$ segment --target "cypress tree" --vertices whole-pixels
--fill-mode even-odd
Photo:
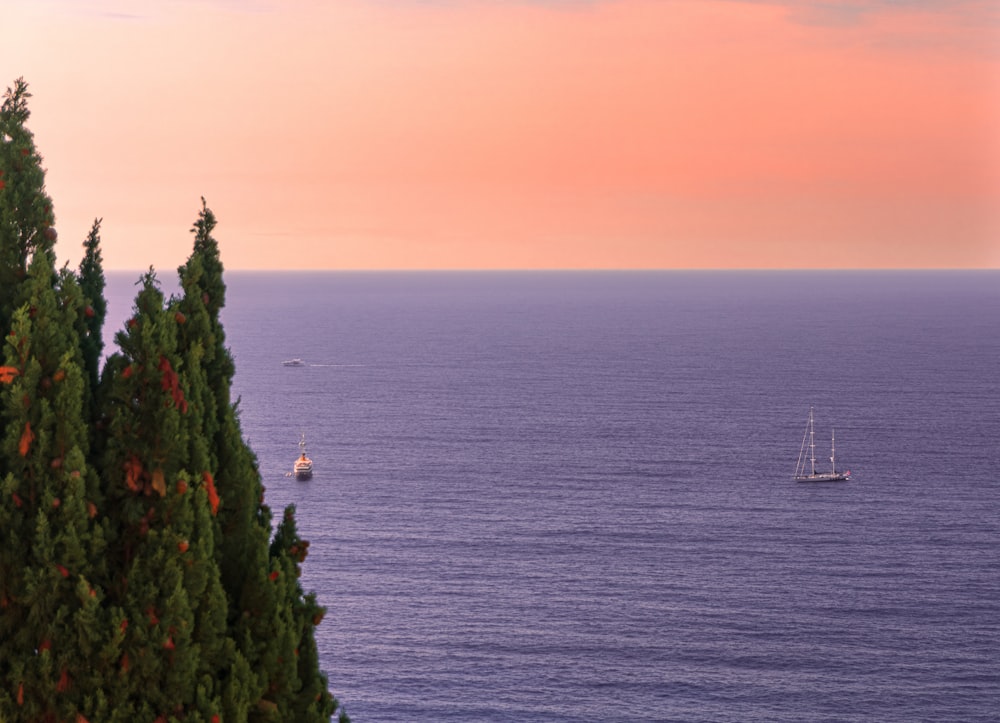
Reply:
[[[16,711],[21,720],[65,720],[85,713],[85,697],[101,680],[94,675],[105,631],[96,580],[100,577],[104,553],[103,530],[93,522],[88,490],[95,490],[96,477],[86,464],[87,436],[82,414],[85,381],[73,324],[82,297],[72,275],[60,275],[60,284],[54,288],[50,251],[35,252],[23,290],[28,302],[14,312],[12,329],[6,338],[4,368],[16,370],[3,393],[1,411],[5,432],[0,449],[7,471],[2,482],[0,518],[0,677],[6,684],[0,688],[0,709]]]
[[[96,407],[95,397],[99,380],[100,360],[103,349],[103,325],[107,310],[107,304],[104,297],[105,281],[100,244],[100,232],[101,218],[95,220],[84,244],[84,254],[78,270],[79,283],[84,299],[82,313],[77,325],[87,378],[87,403],[86,410],[89,421],[95,420]]]
[[[305,594],[299,582],[302,571],[301,564],[308,554],[309,542],[299,536],[295,520],[295,507],[291,504],[285,511],[270,547],[271,567],[270,580],[280,586],[280,617],[283,624],[278,644],[274,650],[279,671],[278,681],[282,684],[276,687],[276,701],[283,720],[307,721],[326,720],[337,706],[337,701],[330,696],[326,677],[319,672],[317,647],[315,641],[315,628],[324,617],[326,610],[318,604],[314,593]]]
[[[38,249],[51,251],[56,238],[51,200],[45,193],[42,160],[35,148],[33,136],[25,124],[29,117],[28,100],[31,96],[24,80],[19,78],[5,93],[3,102],[0,106],[0,329],[9,329],[13,312],[21,302],[18,296],[33,253]]]
[[[125,612],[123,653],[118,662],[120,684],[114,690],[113,710],[120,715],[152,719],[161,716],[201,713],[207,720],[222,709],[214,675],[221,664],[225,668],[225,599],[219,580],[212,523],[209,515],[210,491],[193,483],[189,451],[191,411],[186,399],[188,387],[177,351],[177,322],[166,308],[152,271],[143,278],[134,313],[116,339],[121,351],[109,359],[102,409],[108,430],[103,466],[107,504],[121,517],[109,556],[118,574],[108,581],[110,599]]]
[[[0,376],[0,716],[25,720],[53,720],[77,715],[94,648],[100,638],[100,626],[88,624],[98,605],[90,582],[103,553],[101,531],[90,521],[88,497],[96,488],[96,475],[85,465],[88,448],[82,413],[84,381],[78,344],[73,334],[73,320],[80,311],[80,292],[71,273],[55,274],[53,247],[56,236],[51,203],[44,190],[44,171],[31,134],[24,124],[29,118],[27,85],[20,79],[5,94],[0,110],[0,332],[3,336]]]
[[[0,581],[0,721],[132,722],[327,721],[338,707],[319,668],[314,631],[325,610],[297,583],[308,544],[298,536],[291,507],[274,535],[255,456],[243,440],[236,407],[229,393],[235,369],[219,316],[226,295],[218,246],[211,235],[216,220],[203,199],[191,258],[179,269],[183,294],[166,301],[152,270],[141,278],[132,316],[115,338],[118,349],[100,370],[102,328],[106,310],[98,218],[87,238],[79,271],[55,271],[52,205],[44,190],[44,171],[27,128],[27,86],[19,79],[6,95],[0,114]]]
[[[295,564],[288,561],[292,543],[268,546],[272,514],[263,502],[264,491],[254,454],[244,442],[235,406],[228,397],[235,369],[219,316],[225,302],[225,287],[218,245],[212,234],[217,220],[202,198],[202,209],[192,231],[195,237],[191,257],[178,270],[183,293],[176,304],[182,324],[180,346],[201,363],[206,379],[193,402],[203,411],[203,436],[210,441],[208,456],[220,499],[217,521],[217,557],[229,603],[229,630],[238,647],[238,660],[254,671],[253,677],[241,680],[241,685],[250,686],[252,704],[248,712],[250,720],[286,720],[309,721],[329,720],[338,703],[327,691],[327,682],[315,659],[313,666],[298,665],[296,657],[315,649],[314,628],[323,615],[313,596],[306,599],[294,576]],[[294,510],[287,510],[286,519],[291,519],[294,534]],[[259,644],[261,639],[271,641],[266,647]],[[308,542],[301,545],[303,559]],[[295,715],[288,718],[296,701]]]

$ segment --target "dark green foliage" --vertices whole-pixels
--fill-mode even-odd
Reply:
[[[55,242],[54,218],[51,199],[44,192],[44,171],[34,145],[33,134],[24,126],[30,114],[26,103],[31,96],[23,79],[18,79],[12,88],[6,91],[0,110],[0,329],[9,329],[13,313],[23,300],[18,298],[32,254],[37,250],[51,251]]]
[[[27,88],[20,79],[6,95],[0,119],[0,400],[0,721],[132,722],[137,721],[328,721],[338,708],[319,665],[314,632],[325,611],[297,582],[309,543],[297,536],[293,509],[287,510],[273,537],[256,459],[244,440],[229,392],[235,370],[219,317],[226,295],[213,215],[202,200],[191,257],[179,270],[182,293],[165,300],[152,269],[141,278],[132,316],[116,336],[117,349],[100,369],[105,308],[99,220],[94,221],[79,271],[55,270],[51,203],[44,193],[44,173],[25,124]]]
[[[59,286],[54,286],[49,252],[35,253],[23,289],[27,302],[14,313],[12,327],[5,339],[4,365],[22,370],[3,392],[0,413],[4,433],[0,451],[6,471],[0,496],[0,676],[8,685],[0,690],[0,712],[6,713],[12,692],[25,720],[64,719],[79,712],[81,691],[92,688],[106,610],[101,610],[94,584],[102,576],[105,545],[103,531],[88,514],[91,493],[97,489],[96,475],[86,464],[87,443],[86,428],[81,422],[84,379],[73,325],[81,296],[72,276],[61,276]]]
[[[99,379],[100,361],[103,348],[103,326],[107,310],[107,304],[104,297],[105,281],[100,246],[100,229],[101,219],[95,219],[91,230],[84,244],[85,253],[78,270],[79,284],[83,295],[84,303],[77,326],[80,337],[80,345],[88,381],[87,398],[88,419],[94,419],[95,406],[94,401]]]
[[[193,682],[226,671],[225,602],[214,554],[215,541],[207,490],[193,482],[201,476],[190,471],[202,461],[188,454],[194,415],[186,402],[187,381],[177,349],[177,325],[151,272],[144,277],[132,319],[116,337],[121,351],[109,360],[110,375],[102,392],[102,409],[108,434],[102,464],[105,475],[106,504],[122,518],[108,552],[117,574],[106,581],[109,600],[124,611],[127,621],[119,667],[128,673],[118,691],[121,698],[163,713],[178,705],[185,711],[220,707],[217,685],[197,687]]]

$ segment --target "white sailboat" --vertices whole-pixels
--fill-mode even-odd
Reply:
[[[801,482],[820,482],[849,481],[851,471],[840,472],[836,471],[835,454],[835,437],[834,432],[831,428],[831,452],[830,456],[831,468],[830,472],[816,472],[816,465],[814,431],[814,421],[813,408],[810,407],[808,420],[802,443],[795,473],[794,480]],[[808,456],[805,455],[808,447]]]
[[[294,462],[293,471],[295,477],[300,480],[311,479],[313,468],[312,460],[307,456],[306,451],[305,435],[303,433],[299,443],[300,451],[300,457]]]

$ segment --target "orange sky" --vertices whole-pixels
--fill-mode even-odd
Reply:
[[[45,160],[60,233],[59,259],[75,263],[91,220],[101,215],[106,268],[171,270],[185,260],[202,194],[219,217],[217,233],[227,268],[435,269],[452,268],[608,268],[953,267],[1000,268],[1000,13],[995,2],[748,0],[229,0],[6,0],[0,46],[1,83],[24,75],[34,94],[30,124]]]

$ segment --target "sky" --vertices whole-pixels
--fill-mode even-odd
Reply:
[[[24,76],[32,93],[30,127],[43,158],[57,219],[59,260],[76,263],[91,222],[101,216],[105,268],[173,270],[187,258],[202,196],[219,219],[215,234],[227,269],[513,269],[1000,268],[1000,2],[967,0],[309,0],[4,0],[0,38],[0,83]]]

